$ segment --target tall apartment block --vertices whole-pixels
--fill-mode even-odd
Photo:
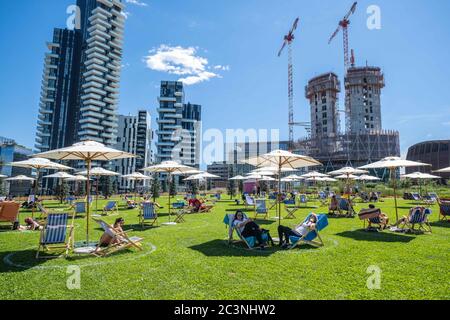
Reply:
[[[312,138],[334,138],[338,136],[340,131],[340,127],[338,103],[340,88],[340,83],[336,74],[332,73],[326,73],[310,80],[306,88],[306,98],[310,101],[311,121],[311,130]]]
[[[114,162],[115,171],[123,175],[130,174],[150,165],[152,161],[151,144],[152,138],[151,121],[150,114],[145,110],[139,110],[137,116],[129,116],[119,115],[117,141],[114,147],[119,150],[134,154],[138,157],[118,160]],[[134,182],[124,179],[119,179],[119,187],[121,191],[134,190]]]
[[[348,101],[346,106],[347,120],[347,129],[350,133],[359,134],[382,130],[381,109],[381,89],[385,87],[384,76],[379,67],[355,67],[349,68],[345,80],[345,88]]]
[[[100,142],[110,146],[115,144],[117,131],[117,112],[124,26],[123,5],[121,0],[77,0],[81,16],[81,28],[73,30],[63,29],[55,29],[52,43],[48,43],[49,52],[46,53],[43,76],[36,143],[35,148],[40,152],[67,146],[79,141],[92,140]]]
[[[157,111],[159,115],[157,122],[158,127],[156,134],[158,135],[156,159],[158,163],[165,161],[176,160],[186,165],[197,167],[199,164],[198,158],[200,150],[200,142],[197,137],[201,131],[200,125],[201,119],[201,106],[184,102],[184,90],[182,82],[168,81],[162,81],[161,86],[160,97],[158,98],[159,104]]]

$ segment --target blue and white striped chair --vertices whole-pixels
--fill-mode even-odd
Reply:
[[[113,212],[114,214],[118,214],[118,206],[117,201],[109,201],[103,209],[103,214],[106,215],[109,213],[107,212]]]
[[[299,197],[300,204],[304,204],[306,208],[308,201],[308,199],[306,194],[301,194]]]
[[[249,196],[250,195],[246,195],[245,198],[245,207],[247,208],[249,207],[253,207],[254,211],[256,208],[255,209],[256,204],[254,198]]]
[[[401,226],[402,229],[406,229],[411,232],[415,232],[415,225],[419,225],[418,231],[423,230],[421,231],[428,232],[432,233],[431,227],[428,221],[428,216],[432,213],[431,209],[422,207],[416,207],[411,209],[408,217],[402,221]]]
[[[139,216],[140,220],[141,227],[144,228],[144,226],[145,222],[149,220],[151,222],[149,226],[155,226],[153,225],[157,224],[158,216],[154,203],[148,202],[143,202],[142,205]]]
[[[266,200],[264,199],[257,199],[255,202],[255,215],[254,219],[257,219],[259,215],[260,216],[264,216],[261,218],[265,220],[268,218],[268,210],[266,204]]]
[[[87,213],[86,202],[84,201],[80,202],[75,202],[74,205],[74,214],[77,215],[81,214],[85,214]]]
[[[74,215],[72,215],[72,222],[68,227],[69,213],[59,213],[57,214],[49,214],[47,218],[46,222],[40,234],[39,246],[37,251],[36,258],[39,258],[40,253],[44,251],[48,252],[48,251],[64,249],[66,258],[71,249],[73,248],[74,241],[73,236],[74,222]],[[46,258],[53,258],[56,256],[47,256]]]
[[[440,211],[439,220],[442,221],[449,221],[450,213],[450,199],[441,199],[439,202]]]

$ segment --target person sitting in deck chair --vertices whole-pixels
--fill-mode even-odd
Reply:
[[[189,204],[192,209],[192,212],[195,213],[199,213],[206,212],[210,211],[213,207],[212,205],[207,205],[202,202],[198,199],[191,199],[190,204]]]
[[[334,213],[339,210],[339,202],[335,194],[331,198],[330,204],[329,207],[329,213],[335,214]]]
[[[310,231],[315,229],[317,221],[317,215],[312,213],[309,220],[296,226],[292,229],[288,227],[280,225],[278,228],[279,240],[280,238],[279,246],[284,249],[288,248],[290,244],[288,239],[292,236],[301,238],[308,234]]]
[[[379,224],[381,230],[382,230],[386,229],[389,223],[389,218],[385,213],[382,213],[374,220],[377,221],[378,222],[373,222],[375,221],[371,219],[368,219],[368,229],[371,229],[373,223]],[[376,209],[375,205],[371,204],[369,206],[370,211]]]
[[[100,248],[104,248],[114,244],[119,244],[123,242],[125,240],[122,237],[112,234],[107,231],[105,231],[101,237],[98,245],[96,251],[100,250]],[[122,228],[125,222],[123,218],[117,218],[115,221],[114,225],[110,226],[118,233],[124,233],[123,229]]]
[[[268,231],[263,229],[251,219],[245,217],[245,216],[241,210],[238,210],[235,215],[232,223],[233,227],[237,229],[240,233],[242,237],[246,238],[251,237],[255,237],[259,244],[261,249],[265,249],[266,243],[263,239],[262,234],[267,232],[268,238],[268,242],[269,240],[273,247],[274,243]]]

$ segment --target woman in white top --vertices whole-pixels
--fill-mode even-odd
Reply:
[[[289,247],[289,237],[292,236],[301,238],[307,235],[310,231],[315,229],[317,221],[317,217],[315,214],[311,214],[310,219],[296,226],[292,229],[288,227],[280,225],[278,228],[278,232],[280,241],[279,245],[284,248]]]
[[[259,244],[262,249],[266,246],[266,241],[263,240],[262,235],[264,231],[261,227],[252,220],[246,217],[241,210],[238,210],[234,216],[233,225],[236,229],[238,229],[242,237],[246,238],[251,237],[256,237]],[[273,242],[269,234],[268,240]]]

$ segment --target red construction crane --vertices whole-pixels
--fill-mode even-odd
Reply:
[[[289,129],[289,149],[292,150],[294,142],[294,130],[293,126],[297,124],[294,123],[294,98],[293,75],[293,71],[292,48],[292,43],[295,38],[294,33],[298,26],[299,18],[297,18],[288,34],[284,37],[284,41],[282,46],[278,54],[279,58],[287,44],[288,48],[288,86],[289,108],[289,123],[288,121]]]
[[[348,29],[349,24],[350,26],[350,21],[349,19],[352,14],[354,14],[357,6],[357,1],[356,3],[355,1],[350,10],[343,19],[339,23],[339,25],[335,32],[334,32],[330,38],[328,43],[330,44],[333,39],[334,39],[341,29],[342,29],[343,33],[344,53],[344,61],[346,71],[350,66],[349,53]]]

